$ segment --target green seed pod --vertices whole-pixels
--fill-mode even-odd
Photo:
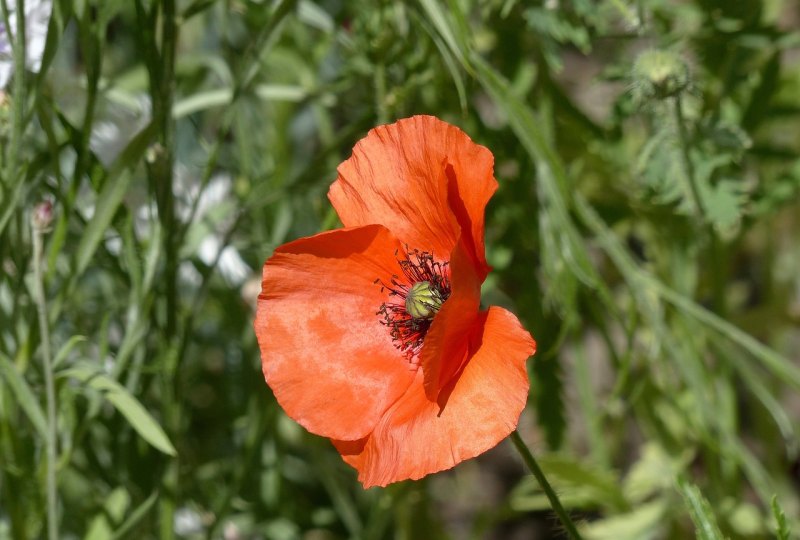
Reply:
[[[414,319],[424,319],[431,318],[440,308],[442,304],[441,297],[428,281],[422,281],[414,284],[410,289],[405,300],[405,305],[407,313]]]
[[[633,69],[634,93],[641,99],[664,99],[678,95],[689,86],[689,71],[687,65],[680,56],[670,51],[649,50],[640,54],[635,63]]]

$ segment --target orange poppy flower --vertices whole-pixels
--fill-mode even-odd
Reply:
[[[525,360],[535,352],[535,342],[513,314],[497,306],[480,311],[480,287],[489,272],[484,249],[484,208],[497,187],[492,154],[455,127],[430,116],[417,116],[375,128],[354,147],[352,157],[340,165],[338,177],[329,190],[329,198],[345,227],[298,240],[279,247],[265,265],[255,324],[265,378],[286,413],[311,432],[331,439],[347,463],[355,467],[365,488],[414,478],[450,468],[493,447],[515,429],[529,391]]]

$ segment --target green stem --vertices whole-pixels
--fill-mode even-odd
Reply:
[[[691,143],[683,114],[681,97],[679,93],[674,99],[674,113],[680,139],[683,164],[700,220],[705,224],[710,244],[710,250],[708,254],[713,274],[712,285],[715,312],[724,316],[726,310],[724,289],[725,279],[725,270],[722,264],[724,256],[724,247],[721,243],[712,225],[708,219],[707,210],[703,203],[694,167],[690,154],[690,147]]]
[[[154,98],[154,120],[159,124],[161,145],[163,153],[153,176],[153,184],[160,192],[159,217],[162,223],[162,242],[165,255],[166,315],[165,327],[166,357],[162,357],[164,370],[162,381],[164,419],[168,431],[176,442],[180,442],[180,420],[182,409],[177,380],[179,361],[177,353],[179,303],[177,270],[179,265],[179,250],[177,244],[179,225],[175,212],[174,177],[173,178],[175,124],[172,116],[175,62],[178,36],[178,25],[175,0],[164,0],[161,4],[161,45],[158,65],[154,71],[159,78],[151,82]],[[167,540],[175,538],[174,518],[180,499],[180,467],[179,456],[175,456],[168,464],[162,479],[164,494],[161,503],[161,523],[160,538]]]
[[[24,124],[25,90],[25,63],[26,53],[25,30],[24,3],[20,0],[16,0],[15,8],[16,12],[16,24],[13,53],[14,65],[12,107],[12,126],[10,152],[8,159],[8,179],[12,184],[20,181],[17,177],[17,168],[19,156],[19,150],[21,149]]]
[[[552,508],[573,540],[581,540],[581,537],[576,528],[572,520],[562,505],[557,495],[547,480],[542,470],[538,464],[530,450],[522,440],[517,430],[511,433],[510,437],[512,442],[535,477],[548,498]]]
[[[683,114],[681,97],[679,93],[674,99],[674,108],[673,108],[675,119],[679,132],[683,164],[689,183],[692,194],[699,216],[703,222],[706,222],[706,214],[696,177],[693,163],[690,154],[690,142],[688,132]]]
[[[32,229],[33,251],[34,291],[39,323],[46,396],[47,435],[46,442],[46,480],[48,536],[49,540],[57,540],[59,536],[58,532],[57,511],[57,486],[56,471],[58,455],[57,438],[56,401],[51,351],[49,337],[49,327],[43,281],[42,262],[43,255],[42,228],[33,223]]]
[[[25,31],[24,8],[22,0],[16,0],[15,7],[16,14],[21,14],[16,17],[16,28],[12,42],[12,49],[14,69],[12,92],[10,100],[11,116],[11,124],[8,144],[4,145],[3,176],[0,180],[0,201],[4,207],[0,213],[0,232],[4,229],[11,217],[15,201],[19,200],[24,183],[25,177],[18,169],[25,123],[25,57]],[[1,22],[6,29],[10,29],[10,13],[7,0],[0,0]]]

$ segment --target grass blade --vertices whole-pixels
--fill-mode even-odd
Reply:
[[[159,451],[171,456],[176,456],[177,452],[162,428],[136,398],[117,382],[105,375],[87,366],[78,366],[61,372],[60,376],[75,379],[102,393],[105,398],[120,412],[139,435]]]
[[[10,359],[0,354],[0,374],[9,386],[12,393],[43,440],[47,438],[47,429],[44,413],[33,392],[25,380],[17,371]]]

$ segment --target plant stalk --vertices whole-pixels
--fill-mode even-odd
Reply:
[[[682,158],[686,176],[687,176],[694,201],[699,216],[703,222],[706,222],[706,210],[703,203],[696,177],[693,163],[690,154],[690,145],[688,131],[683,115],[682,101],[680,94],[674,97],[674,105],[673,109],[676,123],[678,128],[681,145]]]
[[[681,143],[682,158],[686,175],[688,179],[700,220],[706,227],[710,243],[709,259],[715,277],[712,287],[713,292],[714,308],[717,313],[724,316],[726,312],[726,307],[724,286],[725,282],[725,270],[722,265],[724,254],[724,248],[708,218],[707,210],[704,206],[694,166],[690,153],[690,140],[684,117],[681,97],[679,93],[674,99],[674,105],[673,109]]]
[[[536,478],[540,486],[550,501],[551,507],[558,517],[570,536],[574,540],[583,540],[572,520],[561,503],[556,493],[550,484],[532,453],[522,440],[518,432],[515,429],[510,436],[512,442],[521,455],[527,466]]]
[[[32,225],[34,288],[34,301],[37,307],[46,395],[46,415],[47,427],[46,450],[46,483],[48,536],[49,540],[55,540],[59,538],[58,528],[57,473],[56,469],[58,461],[57,434],[56,400],[46,301],[44,290],[42,265],[43,253],[43,235],[45,230],[34,221]]]

